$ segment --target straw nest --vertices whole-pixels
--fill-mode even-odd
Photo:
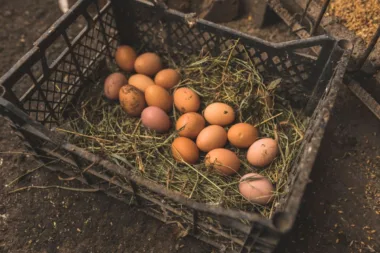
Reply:
[[[171,154],[171,143],[177,135],[174,126],[168,134],[158,134],[143,127],[139,118],[129,117],[119,106],[104,99],[102,95],[102,84],[98,84],[96,88],[91,87],[92,92],[87,91],[83,92],[77,101],[74,112],[70,114],[69,122],[59,130],[68,134],[69,141],[74,144],[91,152],[104,156],[122,166],[128,161],[134,166],[133,172],[156,183],[160,184],[189,198],[211,205],[218,205],[228,208],[259,212],[266,217],[270,217],[281,195],[286,194],[286,187],[289,171],[303,137],[306,122],[301,113],[276,101],[285,100],[276,94],[276,88],[280,78],[266,85],[252,62],[239,59],[232,56],[235,44],[215,58],[208,54],[191,58],[179,68],[183,80],[171,91],[184,86],[192,89],[202,98],[201,111],[210,103],[217,102],[223,102],[228,104],[236,110],[236,122],[245,122],[255,125],[258,129],[261,137],[269,137],[274,138],[278,141],[280,148],[280,153],[273,163],[265,168],[255,168],[246,161],[246,149],[238,149],[229,145],[225,146],[236,153],[241,161],[241,167],[239,173],[233,176],[221,176],[207,169],[203,162],[205,154],[202,153],[198,164],[194,165],[176,163]],[[241,196],[238,189],[239,177],[250,172],[255,172],[268,177],[275,187],[275,197],[273,202],[266,206],[262,206],[250,203]],[[179,112],[174,108],[170,116],[173,126],[179,116]],[[168,64],[172,66],[170,59],[166,59]],[[270,105],[274,100],[274,108]]]

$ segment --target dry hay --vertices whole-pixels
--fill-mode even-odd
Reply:
[[[89,151],[107,158],[122,166],[128,161],[136,168],[131,171],[152,181],[160,184],[187,197],[204,203],[243,210],[260,212],[265,217],[271,216],[281,195],[286,194],[286,187],[289,171],[296,155],[304,134],[306,121],[300,112],[293,111],[289,105],[284,105],[276,101],[284,101],[275,93],[279,78],[266,86],[252,62],[232,57],[233,46],[216,58],[209,55],[194,57],[181,67],[182,80],[180,84],[173,88],[172,92],[179,87],[188,86],[201,96],[202,110],[209,104],[215,102],[223,102],[232,106],[237,112],[236,121],[250,123],[257,126],[261,137],[267,137],[276,138],[280,145],[280,154],[272,164],[265,168],[255,168],[247,162],[245,149],[237,149],[227,144],[227,148],[237,153],[241,161],[241,168],[238,174],[233,176],[221,176],[207,169],[203,162],[205,154],[202,153],[197,165],[182,164],[178,163],[172,158],[170,145],[177,135],[174,126],[168,134],[158,134],[143,127],[139,118],[131,118],[121,109],[119,105],[105,100],[101,95],[102,91],[102,84],[91,88],[92,92],[83,92],[65,130],[69,137],[70,142]],[[239,177],[250,172],[256,172],[268,177],[275,186],[275,201],[269,205],[263,206],[250,203],[241,196],[238,190]],[[269,108],[266,99],[265,93],[276,99],[274,108]],[[169,115],[173,124],[180,115],[174,107],[173,112]],[[172,67],[170,60],[166,59]]]

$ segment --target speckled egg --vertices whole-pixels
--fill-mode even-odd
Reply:
[[[128,115],[135,116],[139,116],[143,110],[146,106],[146,105],[143,93],[137,89],[133,86],[129,85],[122,86],[119,92],[119,98],[120,104],[124,111],[126,111]]]
[[[235,119],[235,113],[232,107],[224,103],[222,103],[217,102],[209,105],[208,105],[204,111],[204,116],[206,120],[209,124],[215,125],[226,126],[232,123]]]
[[[247,148],[249,147],[257,140],[258,136],[258,132],[256,128],[252,125],[247,123],[240,123],[233,125],[228,131],[228,139],[231,144],[236,147],[241,148]]]
[[[219,148],[211,151],[206,155],[205,159],[205,163],[207,167],[211,167],[212,168],[218,173],[222,175],[231,175],[239,171],[240,165],[240,161],[236,154],[228,149]]]
[[[183,113],[190,112],[195,112],[199,110],[200,106],[200,99],[198,95],[192,90],[188,88],[183,87],[178,89],[174,92],[174,102],[175,106],[179,111]]]
[[[177,129],[179,135],[185,137],[192,139],[195,139],[198,135],[205,127],[205,121],[202,115],[199,114],[194,112],[184,113],[180,118],[179,117],[176,123],[176,131]]]
[[[178,161],[181,162],[185,162],[191,164],[196,164],[199,158],[199,151],[196,145],[191,139],[184,137],[177,137],[173,142],[171,148],[173,157]]]
[[[243,197],[252,203],[260,204],[265,205],[269,203],[273,200],[273,194],[274,188],[272,183],[265,177],[256,173],[250,173],[245,175],[240,179],[239,186],[239,191]]]
[[[274,160],[277,155],[279,150],[278,148],[278,144],[276,140],[269,138],[265,138],[255,141],[249,148],[247,154],[247,158],[248,162],[254,166],[260,167],[264,167],[268,165]]]
[[[127,84],[127,80],[123,74],[118,72],[117,72],[109,75],[106,79],[104,83],[104,94],[107,98],[111,100],[115,100],[119,99],[119,92],[122,86],[126,85]]]

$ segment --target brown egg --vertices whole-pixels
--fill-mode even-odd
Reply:
[[[261,175],[254,173],[250,173],[243,176],[240,180],[239,187],[239,191],[244,198],[253,203],[264,205],[270,203],[273,199],[273,193],[274,189],[272,183],[265,177]]]
[[[123,45],[118,47],[116,52],[115,55],[115,59],[117,64],[122,70],[130,72],[131,71],[133,71],[135,62],[137,57],[137,55],[133,48],[129,46]]]
[[[127,84],[127,80],[123,74],[118,72],[116,73],[110,74],[106,79],[104,83],[104,93],[107,98],[112,100],[116,100],[119,99],[119,92],[122,86]]]
[[[145,107],[146,105],[143,93],[134,87],[130,85],[125,85],[120,89],[119,96],[120,104],[124,111],[126,111],[129,115],[134,116],[139,116]]]
[[[144,53],[137,57],[137,58],[134,65],[136,73],[143,74],[148,76],[152,76],[154,75],[162,69],[162,63],[160,58],[157,54],[153,53]]]
[[[161,133],[167,132],[170,128],[171,125],[169,117],[161,108],[153,106],[149,106],[142,111],[141,116],[141,120],[143,125],[147,128],[158,132]]]
[[[247,158],[248,162],[254,166],[261,167],[267,166],[268,165],[274,160],[278,153],[278,146],[277,142],[273,139],[269,138],[264,138],[256,141],[252,144],[248,150],[247,154]]]
[[[178,131],[179,135],[185,137],[193,139],[195,139],[201,131],[205,126],[205,121],[202,115],[199,114],[194,112],[184,113],[177,121],[176,124],[176,130]]]
[[[258,132],[256,128],[252,125],[247,123],[239,123],[234,125],[229,129],[228,134],[228,139],[231,144],[236,147],[241,148],[247,148],[249,147],[257,140],[258,136]]]
[[[133,86],[140,90],[140,91],[145,92],[145,91],[148,86],[155,85],[154,81],[149,77],[145,75],[141,74],[135,74],[131,76],[128,81],[128,84]]]
[[[156,106],[162,109],[167,112],[170,112],[172,108],[173,102],[172,96],[163,88],[157,85],[150,85],[145,91],[145,97],[146,101],[149,106]]]
[[[178,88],[174,93],[174,103],[176,108],[183,113],[190,112],[195,112],[199,110],[200,106],[200,99],[198,95],[195,92],[188,88]]]
[[[235,173],[239,170],[240,166],[240,161],[236,154],[233,152],[229,150],[221,148],[219,148],[211,151],[206,155],[205,159],[205,163],[207,167],[211,167],[216,170],[219,174],[226,175],[231,175]]]
[[[186,163],[193,164],[197,163],[197,162],[199,158],[199,151],[196,145],[193,141],[188,138],[182,137],[177,137],[173,142],[171,148],[173,157],[178,161],[185,161]]]
[[[166,69],[159,71],[156,75],[154,81],[156,84],[166,89],[169,89],[173,87],[179,83],[180,81],[180,76],[178,72],[173,69]]]
[[[206,120],[209,124],[224,126],[231,124],[235,119],[235,115],[234,111],[232,107],[226,104],[216,102],[218,103],[213,103],[207,106],[205,110],[204,111],[204,116]]]
[[[221,148],[224,147],[227,141],[227,134],[224,128],[220,126],[216,125],[210,125],[202,130],[199,134],[197,138],[196,143],[199,149],[205,152],[207,152],[217,148]]]

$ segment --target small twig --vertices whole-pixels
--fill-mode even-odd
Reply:
[[[283,114],[282,112],[280,113],[279,113],[261,122],[255,125],[255,127],[257,127],[275,118]]]
[[[76,176],[65,178],[64,178],[60,176],[58,176],[58,179],[62,181],[71,181],[76,179],[77,177]]]
[[[143,163],[140,155],[138,150],[137,149],[135,144],[133,145],[132,146],[132,147],[134,151],[136,154],[136,161],[138,165],[139,170],[143,173],[145,173],[145,171]]]
[[[152,136],[140,135],[136,135],[124,133],[121,134],[127,137],[134,137],[138,138],[153,139],[161,140],[163,139],[162,137]],[[119,134],[109,134],[111,135],[107,135],[110,137],[119,137]],[[98,138],[97,136],[96,138]]]
[[[92,163],[84,169],[83,170],[81,173],[83,174],[84,173],[98,163],[98,161],[95,161]]]
[[[180,193],[182,194],[187,185],[189,181],[190,180],[186,179],[181,188]]]
[[[61,132],[63,132],[79,136],[87,138],[93,139],[99,142],[99,140],[104,142],[113,143],[113,141],[108,140],[99,138],[97,137],[87,135],[75,132],[74,132],[67,130],[59,128],[57,128],[54,130]]]
[[[136,126],[131,135],[131,136],[135,136],[134,135],[139,127],[141,123],[141,118],[136,125]]]
[[[228,66],[231,59],[232,55],[234,51],[234,50],[239,42],[239,38],[238,40],[236,40],[234,45],[231,47],[228,58],[225,64],[223,71],[223,75],[222,76],[224,80],[225,72],[225,71],[227,67]]]
[[[170,174],[171,170],[172,169],[168,168],[166,178],[166,188],[169,189],[171,178],[171,172]]]
[[[43,164],[37,167],[27,171],[23,174],[19,176],[13,180],[9,183],[4,186],[9,187],[24,177],[45,166],[53,163],[59,160],[60,159],[56,159],[54,160],[49,162],[45,164]]]
[[[222,189],[204,175],[196,169],[191,165],[186,162],[182,159],[181,163],[182,162],[183,163],[193,170],[201,176],[207,181],[210,183],[219,190],[222,191]],[[165,156],[161,155],[164,159],[168,161],[168,160]]]
[[[9,192],[8,193],[8,194],[15,193],[26,190],[35,189],[49,189],[53,188],[67,190],[71,191],[86,192],[96,192],[101,190],[99,189],[90,189],[74,188],[62,186],[53,185],[51,186],[29,186],[23,187],[13,190]]]
[[[191,192],[189,196],[187,197],[190,199],[191,199],[196,188],[198,184],[199,179],[199,175],[197,172],[196,176],[197,174],[195,185],[194,183],[194,187],[193,187]]]
[[[274,139],[275,139],[278,144],[280,140],[279,141],[279,137],[278,132],[277,125],[274,125],[274,130],[273,128],[274,134]]]
[[[299,139],[294,141],[289,145],[292,145],[302,140],[303,140],[304,136],[304,135],[301,130],[298,129],[294,124],[290,123],[288,122],[290,121],[282,121],[278,124],[280,124],[280,126],[289,126],[293,128],[295,132],[299,135]]]
[[[186,162],[185,161],[181,161],[185,164],[190,168],[193,170],[205,179],[210,183],[216,188],[221,191],[222,191],[222,189],[212,181],[209,179],[204,175],[192,166]]]
[[[58,176],[59,180],[64,181],[70,181],[74,180],[78,178],[78,176],[74,176],[66,178],[64,178],[60,176]],[[90,165],[83,169],[84,170],[80,173],[82,174],[84,173],[95,165],[98,162],[94,162],[90,164]]]
[[[0,152],[0,154],[5,154],[16,155],[18,154],[28,156],[28,155],[37,157],[50,158],[51,158],[51,157],[40,155],[32,153],[23,152],[11,151],[7,151],[3,152]]]

